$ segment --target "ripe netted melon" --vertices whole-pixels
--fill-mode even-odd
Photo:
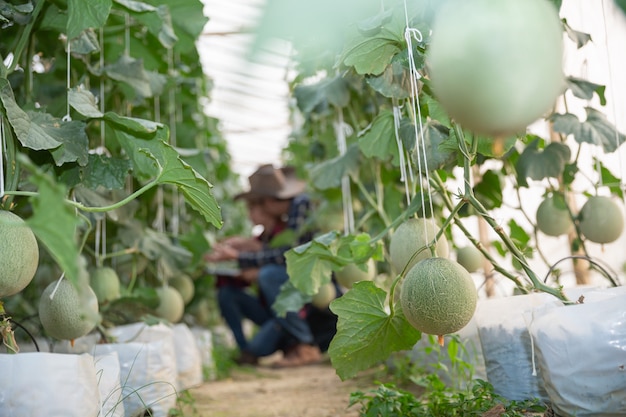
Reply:
[[[331,302],[335,299],[337,294],[335,286],[332,282],[329,282],[324,285],[320,286],[319,290],[312,298],[311,304],[320,309],[324,309],[328,307]]]
[[[539,205],[536,214],[537,228],[546,235],[553,236],[559,236],[568,233],[573,230],[574,226],[565,202],[562,197],[554,196],[554,195],[545,198]]]
[[[27,286],[32,280],[38,267],[39,257],[38,243],[32,231],[27,225],[24,220],[12,212],[0,210],[0,298],[10,296],[19,292]]]
[[[352,288],[353,284],[360,281],[372,281],[376,275],[376,263],[371,257],[365,264],[367,270],[363,270],[355,264],[347,264],[340,270],[335,273],[336,279],[339,284],[345,288],[349,289]]]
[[[484,256],[479,249],[472,245],[468,246],[461,247],[457,249],[457,262],[462,266],[469,272],[472,273],[477,271],[482,268],[485,260]]]
[[[80,284],[76,286],[64,278],[59,284],[55,281],[48,285],[43,292],[39,304],[39,315],[41,323],[47,334],[54,338],[62,340],[72,340],[88,334],[100,321],[97,296],[88,285]],[[56,287],[52,300],[50,296]]]
[[[500,137],[523,131],[527,126],[541,117],[553,107],[557,98],[565,89],[564,75],[562,70],[563,48],[563,29],[556,7],[546,0],[453,0],[444,4],[438,11],[433,23],[431,40],[427,54],[427,67],[435,95],[452,118],[465,127],[477,133]]]
[[[435,335],[443,335],[456,332],[464,327],[471,319],[475,311],[477,302],[477,291],[469,272],[456,262],[445,258],[429,258],[421,261],[411,268],[402,282],[400,301],[403,313],[411,325],[422,332]]]
[[[120,282],[119,277],[115,270],[109,267],[100,267],[92,270],[90,276],[90,284],[97,297],[100,304],[116,300],[121,297],[120,288]]]
[[[173,287],[178,290],[183,298],[185,305],[189,303],[192,299],[194,295],[195,291],[194,283],[191,277],[187,275],[183,274],[172,278],[168,281],[169,285]]]
[[[427,218],[411,218],[401,224],[390,237],[389,252],[391,263],[395,273],[399,274],[406,268],[407,271],[418,262],[432,256],[430,249],[424,247],[434,239],[439,230],[438,226],[433,219]],[[443,234],[437,242],[435,246],[435,251],[438,257],[448,257],[449,251],[447,238]],[[423,249],[418,255],[414,254],[421,249]]]
[[[155,311],[156,315],[172,323],[177,323],[183,318],[185,304],[182,295],[175,288],[167,286],[168,287],[160,287],[156,289],[157,294],[160,302]]]
[[[580,231],[586,239],[592,242],[604,244],[613,242],[619,238],[622,233],[624,226],[624,221],[621,208],[616,202],[609,197],[603,196],[591,196],[582,207],[579,214],[580,227]]]

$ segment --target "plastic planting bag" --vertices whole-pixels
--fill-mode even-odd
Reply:
[[[124,408],[127,416],[142,415],[143,410],[151,410],[153,417],[166,417],[170,409],[175,407],[177,394],[177,374],[176,357],[172,329],[164,324],[149,326],[144,323],[135,323],[109,329],[109,334],[117,339],[118,343],[102,344],[96,345],[95,349],[97,356],[113,352],[117,352],[120,362],[120,379]]]
[[[176,355],[178,378],[178,391],[185,390],[202,384],[203,380],[202,360],[200,351],[195,340],[195,336],[186,324],[181,323],[173,326],[175,351]]]
[[[213,355],[213,340],[211,331],[207,329],[199,327],[193,327],[191,330],[195,338],[196,344],[200,353],[203,370],[203,379],[212,380],[216,379],[216,367]]]
[[[117,352],[112,352],[104,355],[99,355],[95,357],[95,365],[98,382],[98,387],[100,395],[101,407],[99,417],[125,417],[120,379],[120,364]]]
[[[510,400],[519,401],[536,398],[547,400],[548,396],[543,386],[543,382],[536,373],[532,361],[532,345],[524,314],[534,308],[550,302],[557,304],[557,299],[551,295],[543,293],[534,293],[493,299],[479,300],[475,314],[475,318],[484,358],[487,379],[493,386],[496,393]]]
[[[623,286],[615,289],[587,293],[583,304],[565,306],[535,312],[529,328],[534,342],[536,362],[545,383],[545,387],[554,410],[559,416],[596,417],[609,417],[626,416],[626,293]]]
[[[59,354],[44,352],[32,352],[15,354],[0,354],[0,416],[5,417],[48,416],[79,417],[97,417],[100,410],[100,399],[94,362],[94,358],[88,354],[75,355],[71,354]]]

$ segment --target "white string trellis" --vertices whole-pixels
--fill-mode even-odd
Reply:
[[[176,84],[173,82],[173,87],[169,89],[169,97],[168,110],[170,133],[170,144],[175,147],[177,144],[177,136],[176,125],[177,121],[176,96]],[[171,230],[174,237],[179,236],[180,222],[180,212],[181,202],[178,190],[175,186],[172,190],[172,207]],[[169,48],[167,57],[168,61],[168,71],[171,77],[174,77],[174,66],[173,49]]]
[[[612,98],[611,105],[615,121],[614,128],[615,144],[618,160],[620,175],[620,188],[622,191],[622,199],[624,202],[624,191],[626,191],[626,184],[624,181],[624,171],[622,154],[619,150],[620,144],[620,134],[617,125],[617,113],[616,98],[615,94],[611,94]],[[607,24],[607,16],[604,2],[606,1],[602,0],[601,3],[603,19],[604,33],[605,37],[604,41],[605,45],[607,60],[608,74],[609,84],[608,88],[614,93],[613,84],[614,80],[612,66],[611,54],[609,46],[609,34]],[[602,179],[601,174],[599,179]]]
[[[417,162],[418,174],[418,178],[424,178],[425,186],[420,186],[420,196],[422,203],[422,215],[425,220],[427,217],[426,207],[424,203],[426,201],[424,188],[426,188],[426,193],[431,196],[430,177],[427,162],[426,147],[424,137],[424,131],[419,100],[419,94],[418,83],[421,76],[417,70],[413,53],[413,40],[421,42],[423,38],[421,32],[417,29],[411,28],[408,15],[408,9],[406,0],[404,0],[405,22],[406,26],[405,33],[405,40],[407,44],[410,79],[412,109],[411,113],[416,141],[415,149]],[[430,213],[434,213],[432,199],[428,198]],[[426,240],[429,241],[431,237],[428,234],[427,228],[425,228]],[[434,216],[431,216],[431,222],[435,223]]]
[[[0,201],[4,197],[5,189],[5,185],[4,180],[5,176],[4,171],[4,165],[5,143],[4,118],[0,114]]]
[[[106,214],[104,214],[103,218],[96,220],[95,241],[95,252],[97,264],[98,266],[102,266],[102,261],[106,256],[107,239],[106,222]],[[105,86],[104,77],[100,77],[99,88],[99,108],[101,113],[104,114],[105,110]],[[99,63],[101,71],[104,67],[104,37],[103,28],[100,28],[99,33],[100,52]],[[106,151],[105,142],[105,125],[103,119],[100,122],[100,149],[103,153]]]
[[[407,168],[410,164],[405,156],[406,151],[405,150],[400,135],[399,131],[401,119],[401,108],[396,105],[393,106],[394,128],[394,132],[399,155],[399,161],[401,176],[400,180],[404,183],[406,200],[408,206],[410,204],[412,196],[410,190],[409,183],[414,183],[413,171],[409,169],[407,172]],[[407,173],[409,177],[407,179]]]
[[[350,180],[348,174],[344,174],[341,179],[342,191],[343,214],[344,220],[344,234],[346,235],[354,232],[354,215],[350,184]],[[349,128],[344,121],[343,112],[340,108],[337,111],[337,121],[335,125],[338,149],[341,157],[347,152],[346,133],[346,129]]]

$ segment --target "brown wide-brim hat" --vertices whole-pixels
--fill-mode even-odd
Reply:
[[[280,199],[290,199],[303,192],[306,188],[306,183],[300,180],[295,177],[295,171],[293,167],[276,168],[271,164],[267,164],[259,167],[254,173],[249,176],[250,189],[246,192],[238,194],[233,198],[237,199],[247,199],[269,197]]]

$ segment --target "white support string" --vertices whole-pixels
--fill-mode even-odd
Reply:
[[[99,90],[99,99],[100,101],[99,106],[100,110],[104,115],[105,109],[105,84],[104,77],[100,77]],[[100,55],[99,60],[100,70],[102,71],[104,67],[104,34],[102,26],[99,31]],[[104,150],[105,146],[105,124],[103,120],[100,120],[100,132],[101,146]]]
[[[407,163],[405,159],[405,152],[404,147],[399,134],[399,130],[401,118],[400,109],[397,105],[393,105],[394,127],[394,131],[396,140],[396,144],[398,149],[399,155],[399,160],[401,177],[400,180],[404,183],[406,200],[407,200],[407,205],[409,205],[411,200],[411,195],[409,187],[409,182],[407,178]],[[412,174],[412,170],[408,172]]]
[[[626,191],[626,184],[624,181],[624,174],[623,159],[620,151],[619,150],[620,143],[619,142],[619,133],[617,125],[617,115],[616,96],[611,93],[611,105],[615,121],[614,125],[615,145],[616,146],[620,173],[620,188],[622,191]],[[614,93],[613,85],[614,86],[613,82],[614,78],[613,76],[611,56],[609,45],[609,39],[607,24],[607,17],[605,5],[605,1],[601,0],[601,5],[602,9],[605,38],[605,44],[607,59],[608,74],[609,82],[608,88]]]
[[[70,114],[70,99],[69,94],[70,96],[71,82],[71,44],[69,38],[67,41],[67,60],[66,67],[67,65],[66,76],[66,114],[61,121],[68,122],[72,120]]]
[[[414,111],[410,112],[413,119],[414,130],[416,141],[415,149],[418,168],[418,178],[425,178],[425,187],[420,185],[420,196],[422,203],[422,215],[425,220],[427,217],[426,212],[424,187],[429,197],[431,193],[430,181],[426,153],[426,149],[419,98],[418,82],[421,77],[415,65],[412,42],[414,38],[418,43],[423,40],[422,33],[417,29],[411,28],[409,22],[407,2],[404,0],[405,18],[406,27],[405,32],[405,39],[407,44],[411,92],[411,100]],[[435,222],[433,214],[434,212],[432,200],[433,199],[429,198],[429,205],[431,216],[431,222]],[[426,241],[431,240],[425,227]],[[420,154],[420,143],[422,148]]]
[[[0,114],[0,199],[4,198],[5,189],[5,185],[4,180],[5,176],[4,171],[4,164],[5,142],[4,119]]]
[[[177,144],[177,133],[176,126],[177,120],[176,113],[177,115],[176,102],[176,90],[175,83],[172,84],[174,85],[169,91],[169,97],[168,110],[170,133],[170,144],[175,147]],[[180,222],[180,216],[181,196],[179,196],[178,190],[175,186],[172,190],[172,215],[170,228],[174,237],[179,236]],[[168,50],[168,71],[170,76],[174,78],[174,62],[173,51],[170,47]]]
[[[354,232],[354,215],[349,176],[345,174],[341,178],[342,192],[343,213],[344,219],[344,234],[346,235]],[[337,111],[337,121],[335,126],[338,150],[342,157],[347,152],[346,133],[346,128],[343,116],[343,111],[339,108]]]
[[[49,300],[53,300],[56,293],[61,282],[64,278],[65,274],[65,272],[63,272],[57,281],[55,286],[49,296]]]

